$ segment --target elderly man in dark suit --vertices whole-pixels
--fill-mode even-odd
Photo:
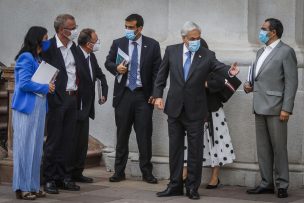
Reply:
[[[160,197],[178,195],[183,195],[183,183],[182,176],[184,156],[184,140],[185,132],[187,132],[188,150],[188,175],[186,183],[186,194],[191,199],[199,199],[200,197],[197,191],[201,181],[203,153],[203,124],[208,112],[206,99],[205,84],[207,77],[210,72],[227,71],[226,65],[217,61],[214,52],[200,46],[200,40],[201,30],[198,25],[192,22],[186,22],[181,31],[183,43],[170,46],[167,47],[165,53],[155,84],[153,95],[156,99],[155,104],[159,109],[163,109],[168,116],[169,144],[170,182],[166,190],[156,193]],[[169,73],[170,73],[170,85],[165,107],[164,109],[163,93]],[[230,76],[236,75],[240,70],[234,63],[229,70]]]
[[[118,182],[125,179],[125,169],[128,158],[129,151],[128,146],[129,137],[133,126],[135,131],[139,152],[139,159],[140,169],[142,173],[143,180],[149,183],[157,183],[157,179],[153,176],[151,159],[152,155],[152,146],[151,142],[152,132],[152,121],[153,105],[149,104],[152,99],[151,97],[153,89],[153,85],[161,62],[160,47],[158,42],[151,38],[141,35],[144,23],[143,18],[137,14],[130,14],[125,20],[125,37],[114,40],[109,53],[106,59],[105,66],[115,77],[114,93],[113,98],[113,106],[115,109],[115,118],[117,129],[116,158],[115,159],[115,174],[108,180],[112,182]],[[119,49],[129,55],[130,61],[128,65],[124,63],[116,64],[117,54]]]
[[[99,51],[100,42],[96,33],[94,29],[86,28],[81,31],[78,38],[78,45],[77,49],[78,57],[80,61],[79,70],[79,75],[80,79],[78,101],[78,119],[76,129],[77,142],[75,154],[74,153],[75,163],[74,168],[72,173],[74,181],[80,182],[89,183],[93,182],[93,179],[83,175],[88,146],[89,130],[89,118],[94,119],[95,117],[95,110],[94,106],[95,100],[95,83],[97,78],[101,81],[102,93],[101,98],[98,98],[100,104],[105,103],[107,99],[108,87],[107,83],[106,78],[98,64],[95,54],[92,52]]]

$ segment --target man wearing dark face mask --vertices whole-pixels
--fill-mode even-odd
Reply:
[[[93,178],[85,177],[83,173],[88,146],[89,130],[89,118],[94,119],[95,117],[95,111],[94,107],[95,97],[95,82],[97,78],[101,81],[102,91],[102,97],[98,99],[100,104],[104,104],[107,99],[108,87],[107,83],[106,78],[98,64],[97,60],[95,56],[94,52],[98,51],[100,47],[100,42],[96,33],[93,29],[88,28],[82,30],[79,35],[78,40],[78,45],[77,49],[78,57],[81,62],[79,66],[79,75],[81,83],[79,84],[78,107],[78,118],[76,130],[77,144],[76,150],[74,155],[75,161],[73,172],[73,180],[80,182],[88,183],[93,182]]]
[[[129,154],[128,143],[133,124],[136,135],[139,152],[139,162],[141,171],[143,176],[143,180],[149,183],[157,183],[157,179],[153,176],[151,159],[152,155],[152,146],[151,142],[152,132],[152,121],[153,105],[150,104],[152,100],[151,96],[153,88],[153,84],[157,74],[159,66],[161,62],[160,47],[158,42],[141,34],[144,22],[142,17],[137,14],[132,14],[125,19],[125,37],[113,41],[110,51],[106,59],[105,66],[109,72],[116,76],[115,80],[113,102],[113,106],[115,109],[115,118],[117,129],[117,139],[115,165],[115,174],[108,180],[112,182],[118,182],[125,179],[125,169]],[[124,63],[116,64],[116,58],[119,49],[129,55],[130,61],[128,65]]]
[[[277,194],[279,198],[284,198],[288,196],[287,189],[289,185],[289,175],[287,149],[287,122],[293,110],[295,97],[298,85],[297,59],[293,49],[281,41],[281,37],[283,33],[283,25],[279,20],[271,18],[265,20],[258,35],[261,42],[267,46],[260,49],[257,53],[256,61],[253,66],[251,83],[247,82],[244,85],[244,91],[247,93],[253,92],[253,110],[255,115],[257,151],[260,171],[262,179],[261,183],[254,189],[247,190],[247,193],[251,194],[274,193],[273,167],[276,172],[275,177],[275,183],[278,190]]]
[[[43,173],[45,180],[45,191],[54,194],[58,194],[58,186],[62,189],[75,191],[81,189],[71,179],[71,172],[73,161],[73,153],[75,150],[76,145],[75,134],[77,115],[77,95],[79,80],[77,74],[79,62],[76,56],[76,46],[73,41],[77,36],[77,27],[74,16],[67,14],[63,14],[56,17],[54,24],[56,35],[52,38],[50,47],[47,51],[43,53],[43,60],[60,70],[55,82],[56,86],[55,94],[49,94],[48,99],[49,109],[47,117],[47,138],[44,150],[44,168]]]

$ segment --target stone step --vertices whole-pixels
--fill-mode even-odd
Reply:
[[[0,125],[0,130],[4,130],[7,129],[7,122],[1,122]]]
[[[8,112],[7,106],[0,106],[0,114],[7,114]]]
[[[8,96],[7,91],[0,91],[0,98],[7,98]]]

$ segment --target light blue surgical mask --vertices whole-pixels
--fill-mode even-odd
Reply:
[[[188,47],[189,51],[194,52],[196,52],[200,47],[200,40],[192,40],[194,41],[189,41],[189,43]]]
[[[130,40],[134,40],[136,36],[135,31],[133,30],[125,29],[125,34],[126,38]]]
[[[260,42],[266,44],[269,40],[269,38],[267,34],[268,34],[268,31],[262,30],[260,30],[259,37]]]

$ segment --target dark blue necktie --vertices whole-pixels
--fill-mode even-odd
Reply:
[[[135,42],[133,42],[131,43],[135,46],[134,47],[132,54],[131,62],[130,66],[131,64],[129,75],[129,83],[128,85],[129,89],[133,91],[137,86],[136,81],[137,81],[137,77],[138,61],[138,54],[137,43]]]
[[[184,79],[186,82],[188,75],[191,64],[191,51],[187,51],[189,52],[186,52],[187,58],[184,65],[183,69],[184,71]]]

